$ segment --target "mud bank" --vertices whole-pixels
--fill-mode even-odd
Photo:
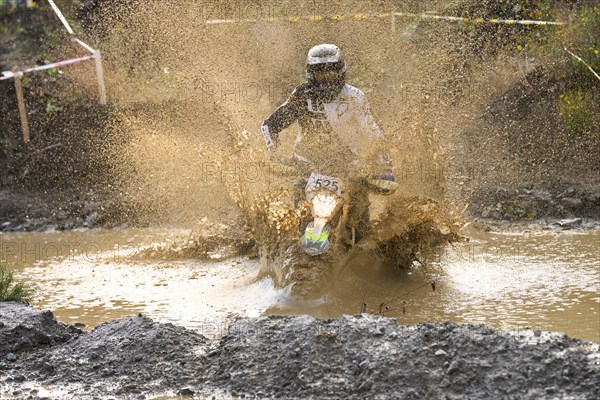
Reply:
[[[80,228],[102,227],[109,228],[126,226],[134,220],[123,215],[122,208],[117,202],[109,196],[90,193],[71,193],[63,195],[34,195],[16,191],[0,190],[0,232],[35,231],[39,232],[61,230],[70,230]]]
[[[469,217],[476,221],[493,226],[503,222],[508,223],[546,225],[550,227],[567,228],[600,228],[600,186],[579,187],[572,185],[558,183],[547,185],[530,183],[522,186],[507,186],[489,185],[480,187],[473,193],[467,210]]]
[[[13,303],[1,303],[0,308],[0,333],[2,340],[0,359],[0,395],[27,396],[36,385],[62,389],[50,398],[102,398],[113,396],[143,398],[158,393],[228,397],[232,396],[259,398],[388,398],[393,394],[399,398],[563,398],[590,399],[600,397],[600,356],[597,345],[560,335],[526,330],[510,333],[497,331],[482,325],[458,325],[450,323],[401,326],[393,319],[371,315],[345,316],[335,320],[318,320],[308,316],[238,319],[219,341],[212,341],[196,332],[139,316],[113,321],[99,326],[91,332],[83,332],[55,321],[49,312],[36,311],[26,306]],[[32,326],[58,334],[61,339],[37,346],[22,347],[19,335],[10,332],[26,332]]]
[[[41,347],[48,347],[60,343],[64,343],[76,336],[82,333],[78,328],[58,322],[50,311],[38,311],[23,305],[12,303],[0,303],[0,352],[7,360],[13,358],[10,354],[35,351]]]

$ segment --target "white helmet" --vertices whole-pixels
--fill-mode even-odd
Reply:
[[[336,86],[343,85],[345,80],[346,64],[342,57],[340,49],[336,45],[330,44],[321,44],[311,48],[308,53],[307,60],[306,76],[309,82],[320,87],[323,85],[316,82],[315,75],[316,72],[329,70],[329,71],[336,71],[336,78],[331,82],[324,85],[327,86]]]
[[[311,48],[308,53],[307,61],[307,65],[312,65],[326,63],[334,63],[343,62],[341,55],[340,49],[336,45],[330,44],[321,44]]]

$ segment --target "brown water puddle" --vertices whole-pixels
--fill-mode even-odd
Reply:
[[[324,318],[360,313],[363,298],[371,312],[377,312],[382,302],[390,308],[384,315],[397,318],[402,323],[449,320],[467,323],[485,323],[500,329],[517,331],[526,328],[564,332],[573,337],[600,342],[600,231],[568,231],[500,233],[488,233],[472,230],[465,233],[471,238],[470,242],[449,247],[430,265],[399,271],[387,268],[372,258],[354,260],[334,282],[321,299],[308,301],[291,297],[287,289],[274,288],[271,279],[255,280],[259,270],[258,261],[238,259],[215,262],[192,260],[134,260],[129,255],[137,249],[166,240],[186,240],[187,232],[174,230],[126,229],[41,233],[0,233],[0,256],[16,264],[17,278],[25,280],[36,286],[35,306],[53,310],[59,320],[71,323],[79,322],[91,327],[103,322],[141,312],[155,319],[196,329],[207,336],[215,338],[223,334],[235,316],[257,316],[270,313],[289,314],[305,313]],[[435,281],[436,291],[432,290],[430,282]]]
[[[241,258],[218,262],[191,260],[168,261],[159,259],[136,259],[130,255],[155,243],[163,243],[168,240],[178,242],[187,240],[189,231],[124,229],[126,230],[84,230],[77,232],[0,234],[1,256],[15,266],[17,278],[35,286],[36,294],[34,303],[36,307],[51,309],[59,320],[70,323],[83,323],[89,328],[110,320],[141,313],[163,322],[170,322],[197,329],[210,338],[221,336],[235,316],[258,316],[286,291],[274,289],[269,281],[254,282],[259,265]]]
[[[574,337],[596,342],[600,342],[600,231],[545,231],[506,233],[489,233],[470,230],[464,233],[470,238],[469,242],[447,247],[431,265],[418,267],[404,271],[391,270],[371,259],[364,260],[348,265],[343,276],[338,278],[321,304],[308,305],[304,302],[291,300],[280,306],[272,308],[268,312],[291,314],[306,312],[322,318],[358,313],[364,298],[370,312],[378,312],[381,303],[390,308],[384,315],[396,318],[402,323],[455,321],[461,323],[485,323],[499,329],[516,332],[526,328],[562,332]],[[435,292],[431,286],[431,282],[435,282]]]

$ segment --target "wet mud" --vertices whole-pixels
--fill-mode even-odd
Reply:
[[[482,325],[459,325],[452,323],[423,323],[404,327],[392,319],[366,314],[322,320],[307,316],[239,319],[230,325],[227,334],[218,340],[210,340],[192,330],[157,322],[143,316],[135,316],[102,324],[90,332],[79,332],[50,318],[51,313],[37,311],[15,303],[3,303],[0,307],[0,332],[6,339],[0,353],[0,395],[17,397],[39,384],[50,390],[48,398],[75,398],[88,399],[102,397],[140,398],[161,393],[220,397],[285,398],[389,398],[390,394],[406,399],[429,398],[562,398],[591,399],[600,396],[600,356],[597,345],[560,335],[537,331],[501,332]],[[4,334],[16,325],[25,328],[37,323],[42,331],[52,332],[58,329],[71,338],[67,341],[57,341],[29,352],[14,350],[19,347],[18,337]],[[53,395],[52,388],[60,388]]]
[[[52,312],[48,311],[41,312],[22,305],[18,305],[14,303],[0,303],[0,351],[6,359],[11,359],[15,354],[34,351],[40,348],[66,342],[82,332],[73,326],[63,324],[55,320]]]
[[[470,217],[476,221],[491,224],[503,221],[514,223],[528,223],[535,222],[552,226],[562,219],[572,219],[587,220],[588,224],[577,224],[581,227],[597,227],[600,220],[600,189],[595,185],[579,186],[561,182],[555,182],[551,184],[544,184],[531,182],[521,186],[507,185],[494,185],[490,184],[482,186],[472,195],[467,211]]]
[[[134,224],[134,219],[128,217],[116,200],[110,198],[105,191],[99,190],[95,191],[91,190],[84,193],[71,193],[33,195],[20,191],[0,190],[0,232],[47,232],[102,227],[107,228],[124,227]]]

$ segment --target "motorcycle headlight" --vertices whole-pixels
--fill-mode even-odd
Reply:
[[[330,218],[337,204],[337,201],[335,197],[329,194],[319,193],[312,199],[314,213],[316,217],[325,218],[327,219]]]

